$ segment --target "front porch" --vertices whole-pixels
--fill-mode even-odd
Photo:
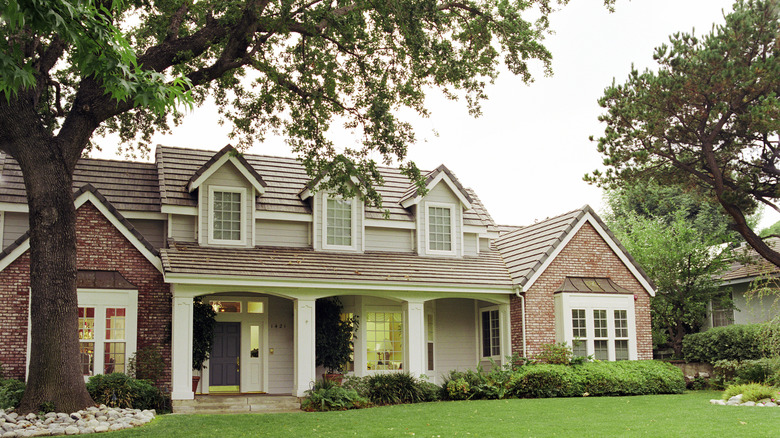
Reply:
[[[221,306],[217,316],[217,323],[237,328],[217,347],[201,378],[197,393],[218,398],[231,397],[233,393],[261,393],[284,394],[300,397],[325,370],[315,368],[315,300],[337,295],[344,306],[344,312],[358,317],[359,324],[354,343],[354,360],[349,363],[349,373],[359,376],[401,371],[436,382],[450,370],[475,368],[478,364],[489,365],[490,358],[498,362],[511,353],[511,329],[509,309],[510,290],[463,291],[391,291],[314,289],[264,288],[172,284],[173,297],[172,399],[177,400],[194,400],[192,387],[192,341],[192,300],[199,295],[205,303]],[[227,369],[237,380],[224,379],[221,369]]]
[[[173,412],[187,414],[226,414],[249,413],[269,413],[300,412],[300,402],[298,397],[287,395],[247,394],[237,394],[233,395],[196,395],[192,400],[173,400]]]

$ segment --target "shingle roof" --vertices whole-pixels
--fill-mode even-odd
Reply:
[[[503,257],[513,281],[520,286],[524,286],[544,264],[547,260],[586,214],[590,215],[615,243],[619,249],[651,287],[655,287],[647,275],[620,243],[596,213],[588,204],[579,209],[523,227],[500,226],[502,233],[495,245]]]
[[[77,190],[85,184],[91,184],[116,208],[122,210],[145,211],[160,211],[160,195],[157,182],[158,178],[156,164],[148,163],[82,158],[78,163],[74,172],[73,189]],[[0,202],[21,203],[27,203],[25,190],[21,170],[17,162],[12,158],[0,152],[3,164],[0,168]]]
[[[188,182],[188,187],[209,170],[209,168],[219,161],[223,156],[230,153],[234,153],[237,161],[247,170],[254,181],[259,184],[259,188],[267,187],[267,183],[265,183],[263,179],[251,165],[246,160],[243,155],[238,153],[234,147],[228,144],[225,147],[215,154],[194,173]]]
[[[770,274],[777,274],[780,270],[779,268],[759,255],[753,248],[744,244],[733,251],[735,256],[726,272],[720,276],[720,280],[727,281],[743,280],[748,281],[755,277]],[[780,237],[776,236],[772,236],[764,240],[768,246],[776,250],[780,247]]]
[[[266,279],[304,279],[367,282],[386,282],[390,284],[430,283],[446,285],[508,287],[512,284],[503,261],[497,251],[483,251],[478,256],[459,258],[445,258],[423,257],[410,253],[380,252],[350,253],[321,252],[303,248],[263,247],[235,249],[201,247],[196,244],[171,242],[170,247],[161,250],[164,269],[169,274],[190,274],[236,276]]]
[[[430,185],[437,176],[441,173],[446,174],[458,190],[470,204],[472,201],[470,194],[461,184],[457,178],[446,166],[442,164],[432,171],[426,173],[425,178],[425,186],[429,189],[431,189]],[[414,184],[409,184],[400,201],[402,202],[408,199],[411,199],[419,195],[419,188]]]

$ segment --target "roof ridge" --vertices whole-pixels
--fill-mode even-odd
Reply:
[[[528,231],[528,229],[535,226],[544,224],[561,218],[568,215],[572,214],[576,212],[580,212],[582,213],[574,217],[577,221],[583,215],[587,212],[586,207],[590,208],[586,203],[586,205],[577,209],[566,212],[553,217],[549,217],[543,220],[534,223],[529,225],[521,226],[507,225],[505,226],[512,227],[520,227],[501,236],[497,239],[497,243],[508,238],[513,235],[518,234],[522,231]]]

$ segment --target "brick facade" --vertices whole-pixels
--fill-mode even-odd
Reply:
[[[609,277],[616,283],[634,293],[638,359],[652,359],[652,347],[650,301],[650,296],[634,276],[589,222],[585,223],[565,246],[525,295],[526,305],[527,355],[532,356],[539,352],[542,344],[556,342],[555,323],[554,292],[563,282],[566,276],[593,277]],[[512,329],[512,350],[522,355],[522,306],[519,298],[512,297],[510,308]]]
[[[138,290],[138,321],[137,348],[153,345],[160,346],[165,362],[165,377],[162,383],[170,387],[171,301],[170,287],[164,282],[162,274],[88,201],[78,209],[76,226],[77,242],[77,265],[79,270],[96,270],[117,271]],[[6,377],[23,379],[25,372],[27,317],[29,282],[29,250],[0,273],[0,314],[4,316],[0,321],[0,361],[6,370]]]

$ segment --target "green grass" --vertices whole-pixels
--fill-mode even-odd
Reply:
[[[343,437],[347,436],[386,437],[412,436],[425,437],[479,436],[484,437],[523,436],[627,436],[676,437],[709,436],[748,437],[777,436],[780,429],[780,408],[716,406],[709,404],[709,399],[721,398],[719,392],[699,391],[676,395],[663,395],[623,397],[575,398],[445,402],[394,406],[350,411],[314,413],[235,415],[162,415],[147,426],[110,434],[117,437],[146,436],[219,437],[260,436],[288,437]]]

